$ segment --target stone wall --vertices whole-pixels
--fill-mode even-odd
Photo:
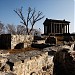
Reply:
[[[36,40],[32,42],[35,44],[45,44],[45,40]]]
[[[11,47],[11,35],[9,34],[1,34],[0,37],[0,49],[10,49]]]
[[[18,48],[19,47],[20,48],[24,47],[25,48],[31,44],[34,38],[32,35],[15,35],[7,34],[3,34],[1,35],[0,36],[0,49],[14,49],[15,47]]]
[[[23,61],[15,62],[14,65],[13,70],[14,68],[14,73],[18,75],[32,75],[32,73],[36,73],[34,74],[38,75],[36,74],[41,75],[42,73],[42,68],[47,66],[48,57],[47,59],[48,56],[47,53],[43,53],[40,55],[34,56],[30,58],[28,58]]]
[[[6,73],[3,75],[12,75],[10,74],[8,73],[13,73],[13,75],[52,75],[50,70],[51,68],[51,64],[49,63],[50,61],[48,59],[48,52],[44,52],[35,50],[31,51],[29,51],[16,54],[12,54],[7,56],[2,57],[0,61],[0,72],[1,74]]]
[[[57,38],[54,36],[49,36],[48,38],[47,36],[45,43],[56,44],[57,44]]]
[[[31,35],[11,35],[11,49],[15,49],[13,48],[18,44],[24,43],[24,48],[25,48],[30,45],[31,45],[31,44],[33,40],[33,36]]]

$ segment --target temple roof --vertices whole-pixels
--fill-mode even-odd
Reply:
[[[49,19],[47,17],[43,24],[45,24],[46,22],[46,24],[51,22],[58,23],[65,23],[69,24],[70,22],[69,21],[65,21],[65,19],[63,20],[61,20]]]

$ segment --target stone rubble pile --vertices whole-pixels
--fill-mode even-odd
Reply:
[[[22,53],[12,54],[5,57],[2,57],[0,54],[0,59],[1,57],[0,62],[0,75],[52,75],[52,71],[51,70],[53,69],[51,69],[53,65],[51,65],[52,60],[51,59],[51,58],[54,59],[51,57],[48,57],[48,52],[44,52],[36,50],[32,50],[34,51],[20,52]],[[51,61],[51,62],[49,61],[50,59]]]
[[[70,45],[72,46],[65,45],[61,47],[62,48],[58,50],[55,54],[53,59],[54,65],[53,71],[53,75],[75,75],[75,57],[74,44]]]
[[[66,45],[62,46],[54,46],[45,48],[41,51],[37,50],[28,51],[19,53],[10,54],[6,52],[0,51],[0,75],[70,75],[68,74],[73,75],[75,75],[75,51],[72,49],[74,49],[74,45],[73,44],[70,46]],[[63,73],[61,72],[64,71]]]

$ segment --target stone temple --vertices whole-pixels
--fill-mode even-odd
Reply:
[[[69,33],[69,23],[71,22],[63,20],[58,20],[50,19],[46,18],[46,19],[43,24],[44,24],[44,34],[46,35],[50,34],[49,35],[55,34],[53,35],[58,34]]]

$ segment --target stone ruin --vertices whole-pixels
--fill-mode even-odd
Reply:
[[[27,47],[31,45],[34,38],[32,35],[15,35],[7,34],[4,34],[0,35],[0,49],[4,49],[2,50],[0,50],[0,75],[50,75],[50,74],[52,75],[52,69],[51,69],[53,65],[52,64],[52,59],[51,62],[49,60],[51,59],[49,58],[48,57],[48,52],[41,51],[37,50],[33,50],[19,53],[14,53],[10,54],[9,50],[8,52],[7,49],[16,49],[23,48]],[[6,50],[4,50],[5,48]]]
[[[46,43],[52,44],[56,44],[57,42],[57,40],[55,36],[51,36],[47,37],[47,38],[45,42]]]
[[[31,51],[30,51],[14,54],[1,56],[0,54],[0,75],[52,75],[52,68],[51,70],[52,64],[49,64],[53,61],[49,59],[51,58],[48,59],[48,52],[44,52],[35,50]]]
[[[37,50],[33,50],[19,53],[10,54],[10,53],[5,51],[0,51],[0,75],[75,75],[75,57],[74,44],[73,44],[70,46],[66,45],[62,46],[54,46],[45,48],[41,51]],[[4,52],[4,55],[3,53]]]
[[[15,35],[7,34],[4,34],[0,35],[0,49],[11,49],[18,48],[16,49],[23,48],[27,48],[25,47],[30,46],[34,38],[32,35]]]
[[[33,50],[19,53],[10,54],[10,53],[6,51],[2,51],[2,49],[0,52],[0,75],[75,75],[75,50],[74,52],[75,48],[75,45],[74,44],[70,46],[66,45],[59,47],[61,46],[54,46],[45,48],[42,50],[41,51],[37,50]],[[3,34],[5,35],[0,35],[0,48],[3,49],[3,48],[10,49],[19,48],[23,48],[24,46],[24,48],[31,45],[33,40],[33,36],[31,35],[17,35]]]
[[[49,47],[44,49],[45,52],[48,52],[49,56],[50,57],[54,59],[50,59],[49,61],[51,60],[54,61],[50,63],[52,64],[53,62],[53,66],[54,65],[52,69],[53,69],[53,74],[51,75],[75,75],[75,45],[73,42],[72,44],[60,46],[55,46]],[[51,50],[52,50],[52,51],[51,52]],[[53,57],[51,57],[51,56],[52,56]]]
[[[58,49],[58,50],[55,54],[53,59],[54,65],[53,71],[53,75],[75,75],[75,50],[74,46],[75,46],[73,43],[71,46],[65,45],[60,47],[62,48]]]

